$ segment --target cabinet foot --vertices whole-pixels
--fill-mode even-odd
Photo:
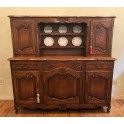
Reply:
[[[18,109],[15,109],[15,113],[18,114]]]
[[[16,115],[19,111],[19,108],[16,104],[14,107]]]
[[[107,107],[107,113],[111,112],[110,111],[110,107]]]
[[[60,104],[62,105],[59,105],[59,110],[65,111],[66,110],[66,106],[64,104]]]
[[[103,108],[104,112],[109,113],[111,108],[110,106],[104,106]]]

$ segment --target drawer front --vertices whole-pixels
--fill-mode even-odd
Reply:
[[[105,62],[107,61],[93,61],[89,62],[86,62],[86,68],[87,70],[98,69],[108,69],[106,70],[111,69],[109,70],[113,69],[113,62],[109,61]]]
[[[81,61],[53,61],[49,60],[51,61],[44,61],[43,64],[43,69],[44,71],[51,70],[55,68],[65,67],[68,68],[73,69],[78,71],[82,71],[82,67],[83,65]]]
[[[34,62],[30,61],[32,62],[28,61],[15,61],[11,62],[11,68],[16,70],[17,69],[23,69],[21,70],[26,69],[39,69],[39,64],[40,66],[39,62]]]

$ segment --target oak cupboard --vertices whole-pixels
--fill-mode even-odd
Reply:
[[[15,113],[22,107],[34,108],[49,109],[57,109],[64,110],[69,108],[73,109],[92,108],[107,106],[107,112],[109,112],[111,107],[111,94],[113,71],[115,58],[111,57],[112,40],[114,21],[114,17],[61,17],[55,17],[25,16],[8,16],[10,17],[12,37],[13,49],[13,57],[9,59],[11,67],[14,97],[14,101]]]

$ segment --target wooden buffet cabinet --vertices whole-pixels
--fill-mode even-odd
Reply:
[[[115,58],[111,58],[112,39],[114,20],[115,17],[51,17],[29,16],[8,16],[10,17],[12,36],[13,49],[13,53],[14,57],[9,59],[10,60],[12,77],[14,98],[14,104],[15,112],[19,112],[18,111],[20,107],[36,108],[47,109],[57,109],[64,110],[68,108],[74,109],[89,108],[93,108],[107,106],[107,112],[109,112],[111,107],[111,93],[113,72],[114,62]]]

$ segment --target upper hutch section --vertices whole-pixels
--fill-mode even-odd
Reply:
[[[14,56],[111,56],[112,39],[114,20],[115,17],[74,17],[70,16],[70,17],[51,17],[29,16],[8,16],[10,17],[11,25],[12,36]]]

